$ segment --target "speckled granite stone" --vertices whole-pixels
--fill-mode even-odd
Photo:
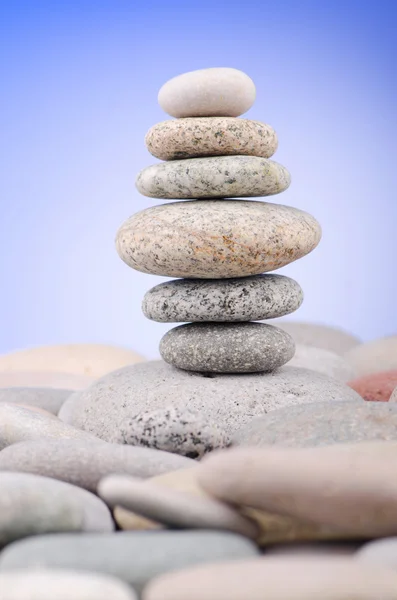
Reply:
[[[285,332],[270,325],[258,323],[224,323],[220,324],[198,323],[181,325],[172,329],[164,335],[160,342],[160,354],[167,363],[184,370],[213,373],[251,373],[264,371],[269,372],[280,367],[291,359],[295,351],[295,345],[291,337]]]
[[[331,351],[336,353],[342,355],[350,349],[360,344],[360,340],[355,336],[341,329],[334,327],[316,323],[305,322],[285,320],[282,319],[273,323],[287,332],[293,337],[296,344],[302,344]]]
[[[171,406],[167,408],[143,412],[125,420],[121,427],[121,440],[123,444],[128,444],[132,446],[138,446],[160,450],[185,456],[193,459],[200,458],[205,454],[215,449],[228,447],[231,441],[229,435],[218,425],[214,422],[210,422],[202,415],[189,409]],[[2,463],[0,454],[0,469]]]
[[[59,417],[85,430],[93,433],[104,440],[123,443],[121,433],[125,420],[147,410],[163,409],[173,406],[182,410],[187,408],[199,413],[210,423],[215,423],[229,434],[245,424],[255,417],[281,407],[310,402],[317,402],[320,397],[326,402],[338,399],[356,399],[363,402],[357,393],[338,381],[312,371],[285,366],[272,373],[265,373],[237,375],[192,373],[174,368],[161,361],[149,361],[127,367],[107,375],[85,390],[72,395],[62,407]]]
[[[175,77],[166,82],[161,88],[158,95],[158,101],[161,108],[170,115],[177,118],[185,117],[228,116],[237,117],[249,110],[255,101],[256,95],[255,85],[251,78],[242,71],[232,68],[207,68],[188,72]]]
[[[299,308],[303,301],[303,291],[297,282],[288,277],[276,274],[268,274],[242,278],[215,280],[189,279],[176,280],[165,282],[154,287],[145,294],[143,301],[142,308],[146,317],[152,320],[160,322],[209,322],[256,321],[274,318],[291,313]]]
[[[310,253],[318,244],[321,238],[321,227],[312,216],[295,208],[255,201],[207,201],[181,202],[156,206],[137,213],[129,218],[118,231],[116,243],[118,254],[126,264],[139,271],[169,277],[204,278],[202,279],[244,277],[278,269]]]
[[[189,159],[158,163],[145,168],[137,175],[136,186],[139,192],[145,196],[154,198],[169,199],[230,198],[241,197],[260,197],[278,194],[286,190],[290,184],[290,175],[287,169],[281,165],[269,159],[251,156],[235,156],[221,156]]]
[[[301,367],[317,371],[346,383],[354,377],[354,370],[349,363],[340,356],[334,352],[312,346],[300,344],[296,344],[295,354],[288,364],[295,367]]]
[[[153,126],[146,135],[145,139],[146,147],[152,155],[161,160],[173,160],[209,156],[246,155],[266,158],[270,158],[278,148],[278,141],[276,133],[270,125],[257,121],[227,117],[203,118],[190,118],[164,121]]]
[[[397,440],[397,405],[383,402],[365,402],[357,395],[359,400],[352,402],[341,401],[337,402],[318,402],[281,409],[253,420],[236,432],[233,438],[233,445],[258,446],[278,445],[296,447],[324,446],[349,442],[361,442],[375,440]],[[350,400],[348,395],[345,400]]]

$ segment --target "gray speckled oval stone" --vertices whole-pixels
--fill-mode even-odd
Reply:
[[[310,369],[324,374],[346,383],[355,378],[355,373],[350,364],[339,355],[334,352],[315,347],[301,344],[296,344],[295,354],[288,364],[292,366]]]
[[[11,387],[7,388],[0,388],[0,403],[4,402],[10,404],[24,404],[41,408],[53,414],[57,415],[63,403],[73,392],[73,390],[56,389],[36,387]]]
[[[213,373],[250,373],[266,371],[273,371],[289,361],[294,355],[295,345],[291,337],[285,332],[270,325],[258,323],[220,323],[216,324],[206,323],[180,325],[172,329],[164,335],[160,342],[160,355],[169,364],[183,370]]]
[[[206,117],[202,118],[189,118],[164,121],[153,126],[146,135],[145,139],[146,147],[152,155],[161,160],[171,160],[210,156],[244,155],[268,158],[274,154],[278,146],[278,141],[276,133],[270,125],[257,121],[227,117]]]
[[[136,443],[129,446],[117,444],[106,444],[101,440],[96,441],[72,440],[55,440],[45,439],[18,443],[9,446],[0,452],[0,471],[15,471],[40,475],[63,481],[96,493],[98,482],[103,477],[114,473],[132,475],[143,479],[189,467],[195,464],[187,458],[166,452],[150,448],[138,447]]]
[[[271,160],[259,157],[258,156],[221,156],[189,159],[158,163],[145,168],[137,175],[136,186],[140,193],[151,198],[173,199],[227,198],[248,197],[260,197],[278,194],[286,190],[290,184],[290,175],[287,169],[281,165]]]
[[[121,431],[126,420],[144,411],[162,409],[173,406],[184,410],[188,408],[199,413],[211,423],[215,423],[229,434],[254,418],[274,409],[309,402],[317,402],[319,397],[325,401],[357,399],[363,402],[357,393],[342,383],[315,372],[286,366],[272,373],[264,373],[237,375],[192,373],[174,368],[161,361],[149,361],[124,368],[107,375],[85,390],[74,394],[67,400],[60,412],[60,419],[65,414],[69,422],[107,441],[122,443]]]
[[[182,202],[156,206],[137,213],[129,218],[118,231],[116,242],[118,254],[127,265],[139,271],[168,277],[216,279],[250,276],[278,269],[310,253],[318,244],[321,238],[321,227],[314,217],[295,208],[255,201],[225,201],[200,201]]]
[[[120,430],[122,443],[134,446],[141,446],[148,448],[154,448],[169,453],[173,452],[193,459],[200,458],[214,449],[225,448],[229,446],[231,442],[230,436],[220,426],[213,422],[209,422],[204,416],[187,408],[183,408],[171,406],[166,408],[142,412],[130,418],[125,419]],[[2,453],[0,453],[0,470],[2,462]],[[145,451],[143,447],[136,450]]]
[[[274,318],[291,313],[298,309],[303,301],[303,291],[297,282],[288,277],[276,274],[269,274],[250,277],[218,280],[184,279],[165,282],[154,287],[145,294],[142,305],[143,312],[147,318],[159,322],[229,322],[256,321]]]
[[[37,563],[48,568],[58,568],[109,574],[126,581],[139,592],[155,576],[169,571],[203,563],[256,556],[259,552],[254,542],[242,536],[228,532],[186,530],[182,531],[121,532],[96,535],[91,534],[71,535],[47,535],[29,539],[10,545],[0,556],[0,568],[2,572],[20,568],[35,567]],[[106,600],[113,600],[112,595]]]
[[[280,320],[274,324],[286,331],[293,337],[296,344],[302,344],[331,351],[336,353],[342,356],[347,351],[361,343],[359,339],[353,335],[341,329],[335,327],[322,324],[306,322],[284,320]]]
[[[356,402],[318,402],[281,409],[262,416],[248,423],[235,433],[233,440],[233,445],[257,446],[277,445],[297,447],[323,446],[351,442],[361,442],[375,440],[397,440],[397,405],[384,402],[366,402],[361,399]]]
[[[251,78],[243,72],[234,68],[223,68],[208,68],[187,72],[172,78],[163,85],[158,94],[158,102],[163,111],[176,118],[187,117],[224,116],[237,117],[249,110],[255,101],[256,93],[255,85]]]

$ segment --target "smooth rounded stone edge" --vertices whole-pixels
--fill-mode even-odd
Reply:
[[[280,317],[295,311],[300,307],[303,301],[303,291],[297,282],[288,277],[276,274],[267,274],[249,277],[215,280],[189,279],[175,280],[162,283],[152,288],[145,294],[142,304],[143,313],[148,319],[159,322],[228,322],[257,321]]]
[[[397,569],[397,537],[388,537],[382,539],[371,541],[359,548],[355,555],[355,559],[372,564],[378,564],[389,567],[395,570]]]
[[[164,335],[160,342],[160,354],[164,361],[177,368],[189,371],[215,373],[249,373],[274,371],[285,364],[293,357],[295,350],[295,345],[291,336],[280,329],[272,326],[260,323],[239,323],[225,324],[198,323],[178,326],[172,329]]]
[[[354,377],[354,371],[350,364],[340,356],[334,352],[312,346],[300,344],[296,344],[295,349],[295,354],[288,363],[290,366],[309,369],[318,372],[346,383]]]
[[[335,352],[336,354],[343,355],[350,349],[362,344],[359,338],[345,330],[334,326],[329,326],[324,324],[301,321],[295,321],[284,319],[280,319],[273,323],[281,328],[292,336],[296,344],[302,344],[308,346],[312,346],[326,350]]]
[[[0,403],[15,404],[24,404],[37,407],[45,410],[55,415],[57,415],[61,407],[66,400],[75,390],[59,389],[53,389],[46,387],[6,387],[4,388],[0,388]]]

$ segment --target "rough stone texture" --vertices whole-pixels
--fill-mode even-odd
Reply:
[[[348,382],[349,387],[355,390],[364,400],[371,401],[389,401],[393,391],[397,386],[397,369],[382,372],[360,377]]]
[[[249,560],[228,562],[203,566],[161,576],[149,583],[143,594],[143,600],[223,600],[227,599],[240,600],[262,600],[266,598],[273,600],[317,600],[321,599],[344,600],[373,600],[378,597],[384,600],[397,600],[397,574],[390,570],[377,566],[362,565],[348,557],[264,557]]]
[[[329,527],[344,534],[364,539],[397,535],[397,483],[394,475],[397,464],[396,446],[394,442],[388,451],[376,451],[372,457],[367,448],[360,452],[359,444],[345,445],[342,449],[337,446],[313,449],[269,448],[257,449],[253,448],[225,450],[205,459],[198,468],[198,483],[212,496],[235,506],[243,505],[287,516],[321,526]]]
[[[73,392],[72,390],[55,389],[36,387],[11,387],[9,388],[0,389],[0,403],[15,404],[26,404],[30,406],[35,406],[56,415],[65,401]]]
[[[7,354],[0,355],[0,372],[28,371],[33,372],[41,371],[61,373],[65,375],[83,375],[90,378],[97,378],[118,368],[144,360],[144,359],[131,350],[123,348],[98,344],[61,344],[35,347],[11,352]],[[71,387],[66,384],[59,387]],[[18,385],[28,385],[22,383]],[[38,383],[34,385],[42,385]],[[6,384],[2,384],[4,388]]]
[[[355,555],[358,560],[373,564],[377,564],[397,570],[397,537],[390,537],[388,538],[372,541],[362,546]]]
[[[285,367],[269,374],[224,375],[219,374],[208,376],[176,369],[161,361],[150,361],[121,369],[104,377],[88,389],[74,394],[66,401],[60,412],[60,419],[65,414],[71,423],[107,441],[122,442],[121,430],[126,419],[145,411],[166,408],[173,406],[182,410],[188,408],[199,413],[211,423],[215,423],[229,433],[265,412],[286,406],[317,401],[322,398],[326,401],[357,399],[363,402],[358,394],[342,383],[312,371]]]
[[[198,497],[188,493],[170,489],[160,485],[156,485],[152,480],[147,481],[125,476],[114,475],[105,478],[99,483],[98,494],[111,507],[119,506],[136,512],[142,516],[152,519],[173,527],[224,530],[230,531],[254,539],[258,536],[258,530],[255,524],[224,503],[215,500],[209,497]]]
[[[105,444],[101,441],[77,440],[54,440],[47,439],[14,444],[6,448],[0,452],[0,471],[14,471],[37,474],[68,482],[96,493],[97,486],[101,478],[114,473],[131,475],[143,478],[151,477],[163,473],[191,466],[194,462],[181,456],[152,449],[109,444]]]
[[[116,242],[118,254],[126,264],[139,271],[170,277],[179,277],[209,279],[218,279],[249,276],[278,269],[310,253],[318,244],[321,238],[321,227],[312,216],[295,208],[255,201],[207,201],[182,202],[156,206],[137,213],[128,219],[119,229]]]
[[[174,117],[201,117],[224,116],[237,117],[249,110],[255,101],[256,93],[255,85],[251,78],[242,71],[232,68],[210,68],[192,71],[176,76],[165,83],[161,88],[158,95],[158,101],[160,106],[165,112]]]
[[[362,376],[385,371],[397,369],[397,335],[378,339],[364,343],[347,351],[344,358],[351,364],[358,376]]]
[[[40,440],[44,438],[55,439],[95,440],[95,437],[71,426],[58,419],[54,419],[41,414],[35,413],[25,408],[18,406],[4,403],[0,403],[0,450],[19,442],[31,440]]]
[[[273,324],[286,331],[293,337],[296,344],[301,344],[315,347],[334,352],[337,354],[342,355],[350,349],[360,344],[360,340],[356,337],[340,329],[320,324],[295,321],[279,320]]]
[[[253,557],[259,553],[255,544],[247,538],[227,532],[191,531],[154,531],[150,532],[121,532],[97,535],[92,534],[43,536],[10,545],[0,556],[0,571],[25,568],[39,564],[46,567],[99,572],[113,575],[130,583],[137,591],[141,591],[145,584],[157,575],[173,570],[182,569],[193,565],[224,560]]]
[[[136,186],[140,193],[151,198],[172,199],[229,198],[270,196],[281,193],[289,187],[291,179],[288,170],[283,166],[271,160],[259,157],[236,155],[198,158],[158,163],[145,168],[137,175]]]
[[[268,274],[242,278],[215,280],[187,279],[168,281],[155,286],[145,294],[143,301],[142,308],[146,317],[157,322],[229,322],[256,321],[278,317],[294,312],[300,307],[303,301],[303,291],[297,282],[288,277],[276,274]]]
[[[37,568],[0,574],[1,600],[116,600],[137,600],[137,595],[129,586],[115,578],[93,573],[82,573],[71,571]]]
[[[87,491],[60,481],[31,474],[11,472],[0,472],[0,547],[18,539],[41,533],[69,531],[96,531],[101,532],[112,531],[114,527],[109,510],[101,500]]]
[[[24,389],[31,388],[40,389],[49,388],[62,391],[67,390],[77,390],[84,389],[90,385],[95,379],[84,375],[69,373],[62,373],[54,371],[39,370],[41,371],[19,370],[2,371],[0,366],[0,389],[8,389],[13,388]],[[0,356],[0,364],[5,356]]]
[[[295,350],[295,345],[291,337],[284,331],[273,326],[259,323],[199,323],[182,325],[172,329],[164,335],[160,342],[160,355],[167,363],[184,370],[212,373],[251,373],[264,371],[268,372],[273,371],[286,363],[293,357]]]
[[[346,383],[354,376],[354,371],[350,364],[339,355],[331,351],[301,344],[296,344],[295,354],[288,363],[290,366],[310,369],[334,378]]]
[[[278,141],[276,133],[270,125],[257,121],[227,117],[205,117],[203,118],[189,118],[164,121],[153,126],[146,135],[145,139],[146,147],[152,155],[161,160],[174,160],[208,156],[245,155],[269,158],[277,151]]]
[[[375,440],[397,440],[397,405],[388,403],[366,403],[361,400],[360,402],[315,402],[277,410],[250,421],[233,435],[233,445],[256,446],[280,445],[295,447],[325,446],[334,444]]]
[[[120,430],[122,443],[134,446],[142,446],[165,451],[169,453],[173,452],[193,459],[200,458],[205,454],[215,449],[228,447],[232,441],[230,437],[220,426],[213,422],[209,422],[204,416],[187,408],[180,408],[171,406],[167,408],[143,412],[131,418],[126,419]],[[0,467],[1,465],[1,453],[0,455]]]

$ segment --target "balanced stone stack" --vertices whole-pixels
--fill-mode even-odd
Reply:
[[[257,322],[286,315],[298,309],[303,299],[303,292],[297,282],[286,276],[265,273],[278,269],[306,255],[316,247],[321,237],[321,228],[312,216],[295,208],[261,201],[244,199],[276,195],[290,187],[290,175],[286,168],[270,159],[278,147],[277,135],[272,127],[264,123],[240,118],[254,103],[256,91],[253,81],[243,72],[229,68],[213,68],[186,73],[168,81],[159,92],[159,105],[174,118],[154,125],[146,135],[146,146],[155,157],[164,161],[145,168],[137,177],[137,189],[145,196],[166,200],[184,200],[152,207],[135,214],[122,225],[117,236],[118,254],[129,266],[141,272],[174,278],[151,289],[144,297],[143,313],[154,322],[185,323],[172,329],[160,341],[160,353],[164,361],[180,369],[204,373],[261,373],[274,371],[289,361],[295,353],[294,341],[289,334],[274,326]]]

